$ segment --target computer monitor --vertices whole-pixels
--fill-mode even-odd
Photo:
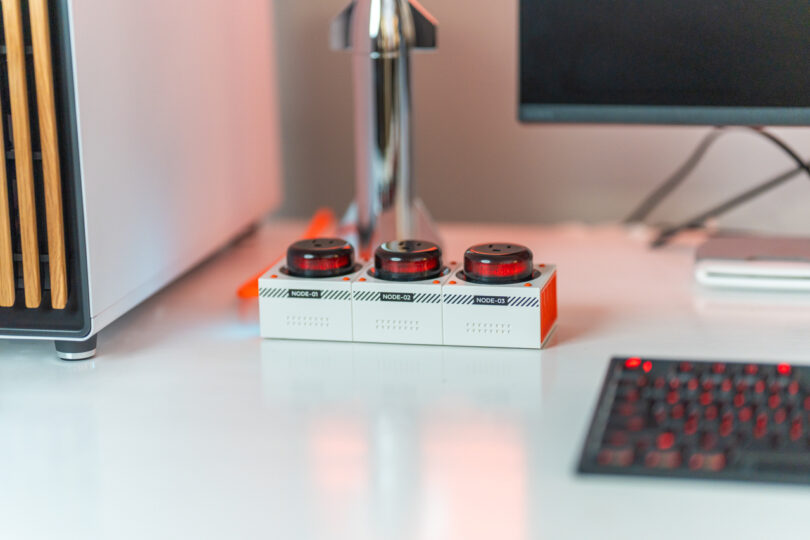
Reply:
[[[810,9],[806,0],[610,0],[520,0],[520,120],[527,122],[555,122],[729,125],[810,125]]]

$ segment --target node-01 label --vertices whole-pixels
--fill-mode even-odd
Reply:
[[[320,299],[321,297],[322,291],[318,290],[310,290],[292,289],[288,289],[288,297],[291,298],[314,299]]]
[[[391,302],[406,302],[411,303],[414,301],[414,297],[413,293],[403,293],[381,292],[380,295],[380,301]]]
[[[475,295],[472,302],[476,305],[509,306],[509,297],[503,296],[481,296]]]

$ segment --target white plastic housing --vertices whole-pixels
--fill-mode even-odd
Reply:
[[[441,294],[443,285],[453,273],[449,268],[438,278],[409,282],[396,282],[378,279],[369,272],[373,267],[373,263],[368,263],[353,283],[353,306],[354,340],[361,342],[392,343],[439,345],[443,343]]]
[[[539,275],[531,281],[516,284],[494,285],[475,284],[466,281],[456,271],[443,288],[443,323],[444,345],[541,349],[557,326],[556,266],[551,265],[536,266]]]
[[[776,260],[740,260],[718,259],[704,259],[696,262],[695,269],[695,276],[698,283],[704,286],[714,288],[783,291],[810,291],[810,262],[799,260],[794,261]]]
[[[345,341],[353,341],[352,323],[352,280],[360,275],[359,270],[349,275],[330,278],[304,278],[289,276],[283,270],[285,263],[281,261],[259,279],[259,300],[261,336],[267,338]]]

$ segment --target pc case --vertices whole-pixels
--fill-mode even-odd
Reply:
[[[107,0],[2,0],[0,96],[5,168],[0,167],[0,339],[53,339],[62,358],[79,359],[94,355],[96,335],[102,329],[261,219],[280,199],[271,2],[198,0],[142,0],[138,2],[111,2]]]

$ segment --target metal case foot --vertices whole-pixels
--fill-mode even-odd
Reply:
[[[86,340],[78,342],[74,341],[55,341],[54,343],[57,355],[61,360],[70,361],[77,361],[86,360],[92,358],[96,355],[97,345],[97,335]]]

